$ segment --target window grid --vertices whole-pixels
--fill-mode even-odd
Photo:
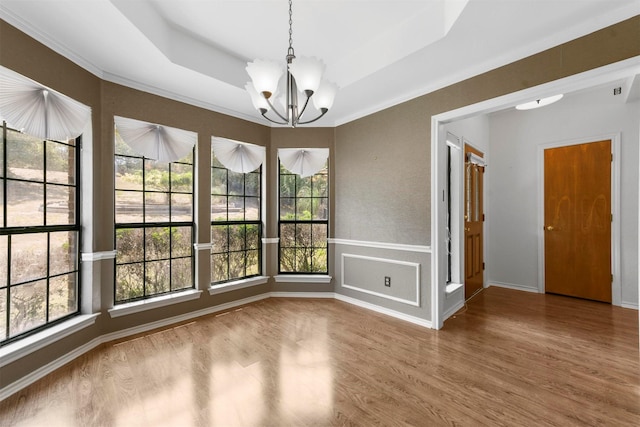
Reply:
[[[212,154],[212,175],[211,206],[212,210],[211,233],[212,244],[211,255],[212,275],[211,279],[212,283],[217,284],[259,276],[262,274],[262,257],[261,244],[262,234],[261,203],[262,185],[261,178],[262,166],[252,172],[244,174],[233,172],[226,168]],[[232,206],[231,199],[242,200],[242,210]],[[251,215],[247,215],[249,205],[257,208],[257,212]],[[220,210],[220,204],[215,201],[226,200],[223,205],[222,216]],[[237,239],[241,239],[241,244],[237,244]]]
[[[125,143],[116,137],[116,177],[115,190],[116,196],[115,243],[116,251],[114,298],[115,304],[119,304],[146,299],[194,287],[193,243],[193,161],[194,151],[185,158],[167,165],[160,164],[151,159],[131,153]],[[186,196],[187,203],[176,202],[176,198]],[[157,198],[165,198],[165,203],[157,203]]]
[[[280,208],[278,232],[279,240],[279,274],[327,274],[328,270],[328,172],[326,167],[311,177],[303,178],[290,172],[280,164],[279,189],[279,196]]]
[[[9,128],[3,122],[0,161],[2,217],[0,221],[0,347],[63,321],[79,313],[80,283],[79,244],[81,231],[80,227],[79,156],[80,138],[67,142],[38,139]],[[41,185],[41,193],[31,194],[24,187]],[[65,201],[57,208],[49,205],[56,202],[56,194]],[[37,209],[30,205],[35,199],[42,200]],[[56,181],[56,173],[65,178],[66,183]],[[24,150],[16,154],[9,155],[10,150]],[[56,208],[63,213],[55,218]],[[53,164],[56,159],[59,165]]]

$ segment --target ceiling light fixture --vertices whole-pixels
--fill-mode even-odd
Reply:
[[[302,57],[296,58],[292,43],[292,0],[289,0],[289,46],[286,58],[287,63],[286,74],[286,89],[282,99],[287,113],[281,114],[274,106],[273,99],[278,98],[278,86],[283,74],[283,69],[277,62],[257,59],[248,63],[246,69],[252,81],[246,84],[245,88],[250,95],[254,106],[264,118],[276,124],[289,125],[293,127],[314,122],[323,117],[332,106],[337,89],[337,84],[322,79],[326,65],[320,60],[314,57]],[[311,120],[301,121],[311,98],[315,107],[319,111],[319,115]],[[298,94],[307,97],[301,109],[298,103]],[[271,109],[277,116],[276,120],[266,115]]]
[[[558,101],[563,97],[563,94],[559,94],[551,97],[543,98],[533,101],[517,105],[515,108],[519,110],[526,110],[533,109],[549,105]]]

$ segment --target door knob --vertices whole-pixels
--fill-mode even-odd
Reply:
[[[548,227],[547,225],[544,229],[547,231],[553,231],[554,229],[554,227],[549,225]]]

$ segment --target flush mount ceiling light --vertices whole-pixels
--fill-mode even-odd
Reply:
[[[247,65],[246,70],[252,80],[244,87],[250,95],[254,106],[265,119],[277,124],[289,125],[293,127],[314,122],[324,116],[331,107],[337,90],[337,85],[322,79],[326,65],[317,58],[303,56],[296,58],[292,44],[292,0],[289,0],[289,47],[286,57],[287,65],[285,73],[281,65],[273,61],[257,59]],[[306,110],[311,99],[315,107],[319,112],[317,117],[307,120],[300,120]],[[282,94],[278,94],[278,86],[282,76],[286,76],[286,88]],[[279,112],[274,106],[273,99],[279,99],[286,110],[284,114]],[[298,102],[298,94],[306,98],[301,108]],[[267,116],[268,111],[272,111],[278,117],[272,118]]]
[[[517,105],[515,108],[519,110],[526,110],[533,109],[549,105],[556,102],[562,98],[563,94],[553,96],[549,97],[540,99],[533,101]]]

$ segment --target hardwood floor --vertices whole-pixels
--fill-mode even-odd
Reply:
[[[457,426],[571,426],[575,425],[640,426],[640,379],[637,311],[565,297],[490,288],[479,294],[438,332],[333,300],[270,299],[161,331],[102,346],[0,403],[0,426],[305,426],[310,425]]]

